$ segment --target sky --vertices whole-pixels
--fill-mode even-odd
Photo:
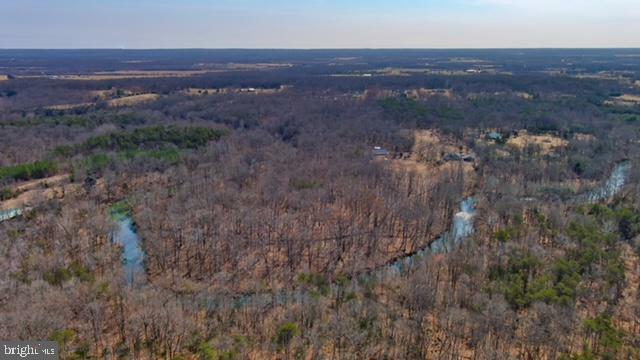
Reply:
[[[0,0],[0,48],[305,48],[529,48],[640,47],[640,0]]]

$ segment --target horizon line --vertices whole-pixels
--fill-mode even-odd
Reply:
[[[0,48],[0,51],[20,51],[24,50],[55,51],[68,51],[91,50],[95,51],[106,50],[139,51],[164,51],[187,50],[244,50],[299,51],[354,50],[640,50],[640,46],[636,47],[423,47],[334,47],[315,47],[309,48],[287,47],[183,47],[160,47],[138,48],[106,47],[84,48],[63,47],[57,48],[36,47],[22,48]]]

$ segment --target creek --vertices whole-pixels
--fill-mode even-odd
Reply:
[[[460,202],[460,211],[455,214],[449,231],[419,250],[396,259],[374,269],[362,273],[357,277],[362,279],[398,274],[415,265],[420,261],[432,255],[450,252],[458,246],[474,232],[474,219],[476,215],[475,200],[470,197]],[[130,216],[120,216],[117,221],[118,228],[113,237],[114,241],[123,247],[123,261],[127,278],[129,284],[146,284],[146,277],[144,265],[144,254],[139,237],[135,230],[135,226]],[[593,202],[603,201],[612,197],[622,190],[626,182],[631,166],[630,162],[620,162],[613,170],[609,178],[597,188],[579,197],[580,201]],[[283,291],[258,293],[235,296],[212,294],[205,295],[207,305],[220,304],[234,298],[237,306],[241,306],[249,304],[282,303],[291,299],[291,292]]]

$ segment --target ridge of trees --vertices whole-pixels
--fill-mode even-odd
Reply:
[[[170,145],[174,146],[180,149],[194,149],[204,146],[210,141],[219,139],[228,132],[224,130],[202,127],[181,127],[173,125],[171,126],[154,126],[138,128],[131,131],[122,131],[93,137],[78,145],[67,146],[63,146],[56,148],[55,153],[65,156],[71,156],[81,152],[90,152],[95,150],[110,151],[133,151],[147,149],[158,149]]]
[[[14,165],[15,166],[0,167],[0,180],[4,180],[11,179],[16,181],[38,179],[48,177],[54,175],[59,167],[52,161],[37,161],[33,163]]]

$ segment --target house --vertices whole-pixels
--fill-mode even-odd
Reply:
[[[373,153],[374,158],[387,158],[390,154],[391,153],[387,150],[378,146],[374,147],[372,154]]]

